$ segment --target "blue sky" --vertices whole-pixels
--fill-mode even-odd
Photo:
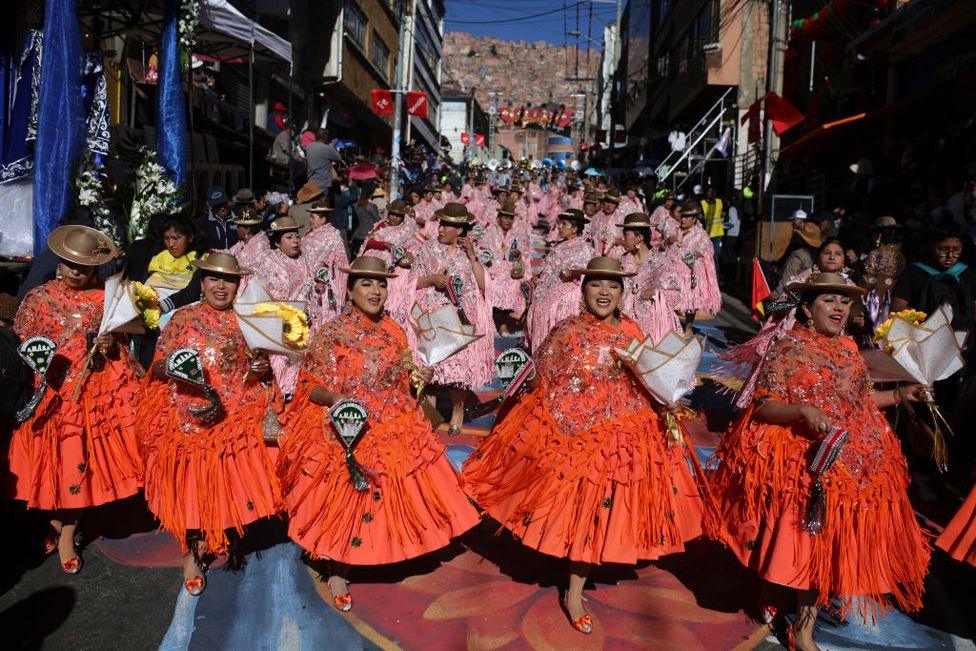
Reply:
[[[589,45],[598,49],[602,36],[603,25],[616,20],[616,7],[613,3],[572,0],[446,0],[445,31],[461,31],[480,36],[493,36],[504,39],[530,41],[543,40],[553,44],[561,45],[565,42],[574,43],[574,36],[564,36],[565,32],[576,30],[578,10],[581,47],[585,49],[587,44],[585,38],[590,28],[589,37],[596,42]],[[550,12],[545,15],[527,18],[544,12]],[[508,21],[489,23],[484,21]],[[589,22],[592,8],[592,23]]]

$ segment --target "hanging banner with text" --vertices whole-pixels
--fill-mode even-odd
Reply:
[[[406,93],[407,113],[412,116],[426,118],[428,113],[427,104],[427,97],[425,92],[421,91],[410,91]]]
[[[371,107],[373,112],[378,115],[392,115],[394,110],[394,104],[391,90],[375,89],[371,89]]]

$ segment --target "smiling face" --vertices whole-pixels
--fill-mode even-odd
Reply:
[[[497,219],[498,223],[501,229],[506,232],[510,230],[514,223],[514,218],[513,216],[501,213],[497,213]]]
[[[205,272],[201,279],[202,290],[205,301],[212,307],[219,310],[225,310],[231,307],[234,300],[240,280],[239,276],[212,272]]]
[[[72,289],[77,290],[84,289],[90,284],[96,273],[96,267],[76,263],[60,259],[57,270],[58,276],[63,280],[66,285]]]
[[[818,268],[824,272],[838,272],[843,268],[845,255],[843,248],[837,243],[833,242],[824,246],[818,255]]]
[[[278,242],[277,247],[283,254],[291,258],[297,258],[301,252],[301,239],[297,231],[290,231],[283,234]]]
[[[848,319],[853,299],[849,296],[836,293],[823,293],[817,295],[812,301],[801,306],[813,327],[819,333],[830,336],[836,336],[841,333]]]
[[[353,282],[348,295],[354,306],[370,318],[375,318],[382,315],[388,295],[387,280],[380,278],[357,277]]]
[[[462,228],[459,226],[449,224],[441,221],[438,227],[438,241],[443,244],[448,245],[452,245],[456,243],[462,232]]]
[[[173,258],[178,258],[186,254],[191,241],[185,234],[173,227],[169,227],[163,234],[163,242],[166,249]]]
[[[605,320],[614,315],[622,296],[623,290],[623,285],[621,280],[617,278],[605,278],[596,277],[586,280],[583,286],[583,295],[585,307],[589,313],[601,320]]]

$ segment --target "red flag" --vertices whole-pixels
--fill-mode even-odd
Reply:
[[[771,122],[773,128],[777,135],[781,135],[786,131],[803,121],[805,116],[791,104],[774,92],[769,92],[766,97],[766,115]]]
[[[392,97],[392,93],[390,90],[376,89],[371,90],[372,111],[378,115],[393,115],[394,105]]]
[[[407,113],[410,115],[423,118],[427,118],[427,97],[425,92],[421,91],[410,91],[406,93]]]
[[[514,110],[510,107],[505,106],[501,109],[499,114],[501,119],[507,124],[511,124],[514,118]]]
[[[574,113],[573,109],[568,108],[563,111],[557,124],[558,128],[564,128],[568,126],[572,121]]]
[[[760,141],[761,121],[760,115],[761,107],[761,100],[756,100],[743,115],[739,124],[745,124],[748,120],[748,143],[751,144]]]
[[[763,301],[772,295],[770,288],[766,279],[758,258],[754,258],[751,299],[752,315],[754,320],[760,321],[764,313]]]
[[[461,140],[462,144],[466,145],[470,145],[470,134],[466,132],[462,132],[461,135]]]
[[[484,147],[486,143],[486,138],[484,134],[475,134],[475,145],[478,147]]]

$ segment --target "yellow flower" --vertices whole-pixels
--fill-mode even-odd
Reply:
[[[254,315],[274,314],[283,320],[283,333],[286,341],[299,348],[303,348],[308,344],[309,332],[308,316],[305,312],[284,303],[257,303],[252,310]]]
[[[877,326],[875,330],[874,341],[878,342],[886,339],[895,320],[900,319],[907,322],[916,327],[920,325],[927,317],[927,313],[912,309],[905,309],[898,312],[892,313],[887,320]]]
[[[160,309],[146,309],[142,311],[142,318],[147,328],[152,329],[158,328],[161,315]]]
[[[157,307],[159,299],[158,293],[155,289],[140,282],[134,282],[133,286],[136,299],[136,305],[141,309],[148,309]]]

